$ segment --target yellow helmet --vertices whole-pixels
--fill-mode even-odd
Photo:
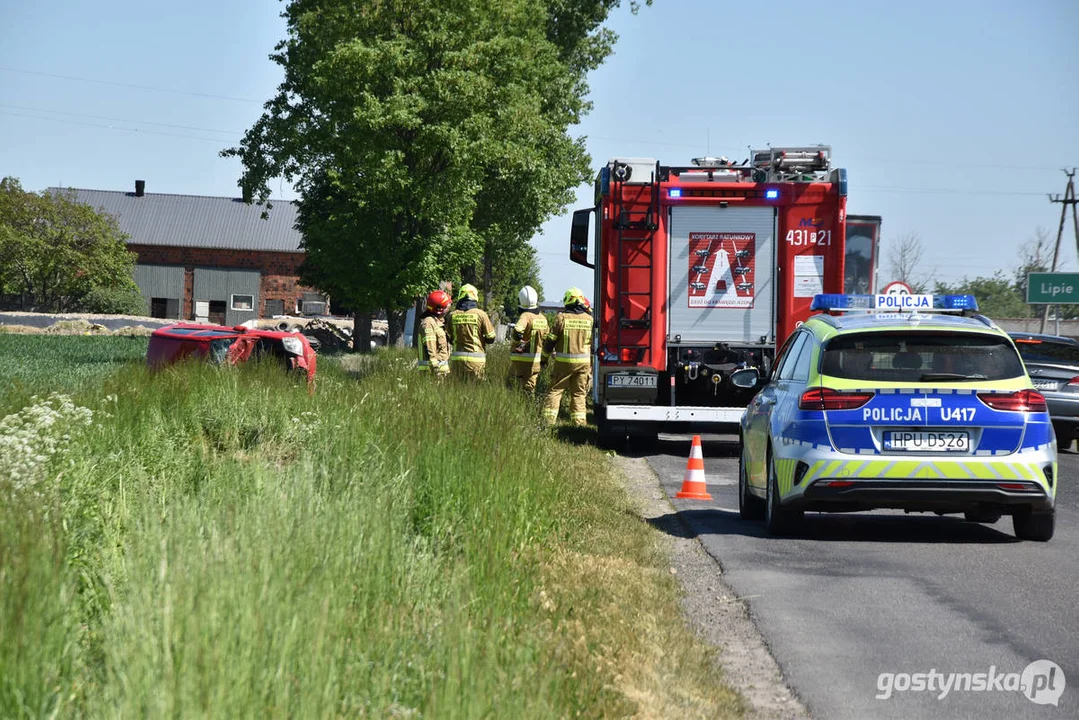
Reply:
[[[564,293],[563,303],[565,307],[570,307],[576,304],[585,304],[585,298],[583,293],[579,288],[571,287]]]
[[[467,298],[478,302],[478,290],[473,284],[465,284],[460,287],[456,300],[460,301]]]

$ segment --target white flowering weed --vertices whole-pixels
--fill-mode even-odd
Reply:
[[[93,411],[88,408],[77,406],[68,396],[53,392],[46,400],[35,395],[31,400],[32,404],[0,420],[0,478],[6,480],[14,491],[34,491],[44,477],[45,468],[51,457],[66,450],[74,432],[92,423]]]

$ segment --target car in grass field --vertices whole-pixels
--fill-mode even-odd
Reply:
[[[309,383],[313,381],[317,364],[316,353],[302,333],[237,326],[232,327],[195,323],[176,323],[159,328],[151,334],[147,351],[147,362],[153,369],[171,365],[187,358],[203,358],[215,364],[238,364],[253,359],[276,358],[287,371],[305,374]]]
[[[1034,387],[1045,396],[1050,416],[1056,432],[1058,448],[1068,448],[1079,436],[1079,341],[1068,337],[1036,333],[1012,332],[1011,336],[1023,360]]]
[[[812,315],[785,341],[768,378],[759,377],[756,368],[737,371],[730,379],[736,386],[759,388],[740,422],[739,507],[743,518],[763,519],[771,535],[795,529],[806,511],[841,512],[890,508],[913,512],[962,513],[968,521],[990,523],[1010,514],[1017,538],[1046,541],[1054,535],[1057,476],[1056,443],[1045,398],[1033,385],[1009,335],[977,312],[973,296],[915,296],[927,310],[900,313],[877,311],[872,295],[817,295],[810,306],[825,313]],[[951,308],[959,315],[938,314]]]

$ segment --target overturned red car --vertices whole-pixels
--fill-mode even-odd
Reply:
[[[259,329],[240,326],[231,327],[192,323],[178,323],[159,328],[152,333],[147,352],[147,364],[155,368],[170,365],[188,357],[206,358],[209,362],[235,364],[246,362],[252,358],[277,358],[289,372],[305,372],[309,384],[313,382],[316,370],[316,354],[307,339],[301,333]]]

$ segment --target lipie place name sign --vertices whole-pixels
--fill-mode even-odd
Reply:
[[[1034,304],[1072,304],[1079,303],[1079,273],[1032,272],[1028,274],[1027,297],[1027,303]]]

